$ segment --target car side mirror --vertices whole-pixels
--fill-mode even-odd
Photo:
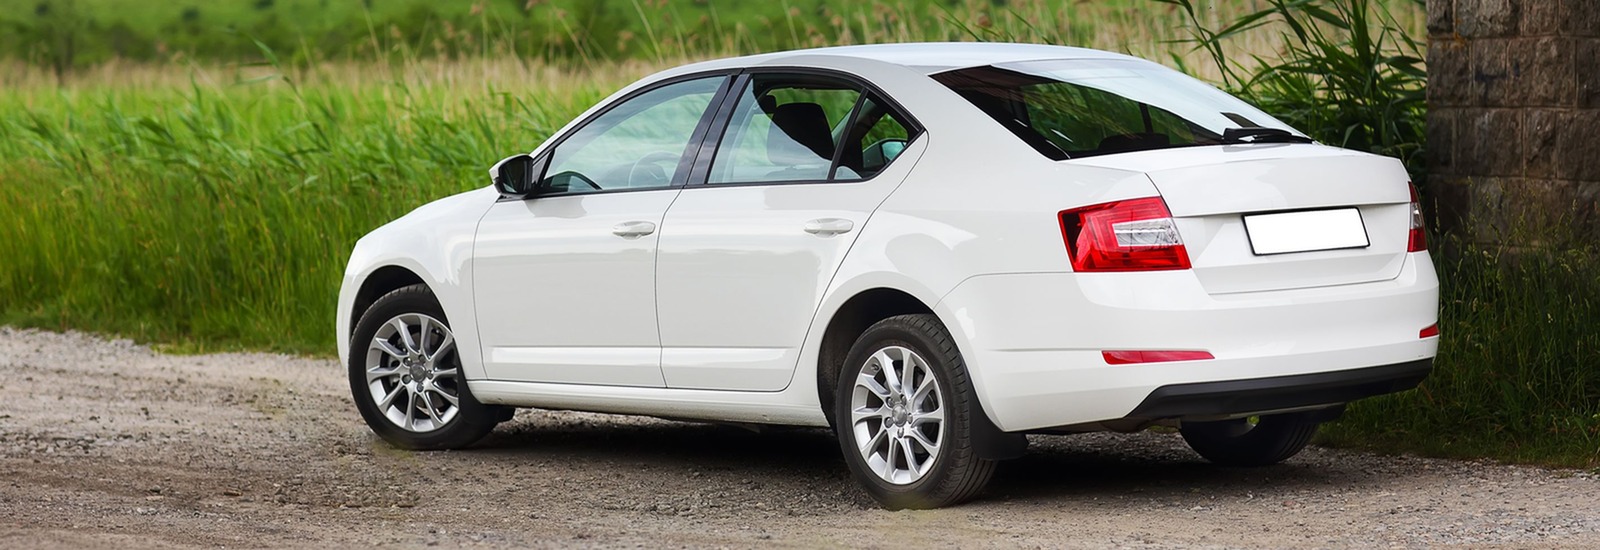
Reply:
[[[520,154],[501,160],[490,171],[493,183],[502,196],[508,198],[525,198],[533,193],[540,178],[544,167],[542,161],[537,161],[531,156],[527,154]]]

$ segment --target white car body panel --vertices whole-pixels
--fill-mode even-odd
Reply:
[[[987,418],[1002,430],[1021,431],[1120,419],[1163,385],[1337,371],[1431,358],[1438,338],[1420,338],[1417,331],[1436,322],[1437,284],[1428,254],[1405,252],[1409,213],[1405,171],[1394,159],[1309,144],[1192,147],[1053,161],[1028,148],[964,99],[925,75],[953,68],[1041,59],[1135,59],[1117,54],[1051,46],[919,44],[821,49],[706,62],[664,71],[622,90],[557,132],[560,136],[615,99],[665,78],[745,67],[813,67],[851,74],[873,83],[920,122],[926,132],[881,175],[864,183],[687,188],[500,202],[491,187],[445,199],[378,229],[357,244],[340,294],[340,356],[348,361],[355,294],[369,275],[389,265],[412,270],[434,290],[454,327],[471,390],[484,403],[662,416],[679,419],[826,426],[816,383],[822,336],[839,308],[864,291],[893,288],[927,305],[953,334]],[[1073,273],[1056,212],[1085,205],[1154,196],[1167,200],[1195,267],[1189,270],[1139,273]],[[1274,257],[1250,254],[1240,212],[1359,206],[1372,246]],[[554,220],[525,223],[538,210],[565,221],[592,215],[591,229],[654,214],[660,230],[627,243],[607,232],[576,238]],[[1108,366],[1099,352],[1109,350],[1209,350],[1215,360]],[[581,276],[617,291],[597,295],[546,293],[541,303],[517,293],[529,275],[550,283]],[[651,286],[583,264],[585,255],[637,263],[653,255]],[[801,231],[806,220],[848,219],[852,231],[824,238]],[[544,305],[564,320],[528,322],[526,315]],[[474,270],[473,254],[486,264],[516,269],[487,276]],[[595,326],[613,327],[627,338],[596,338]],[[649,300],[657,315],[645,319],[634,302]],[[584,365],[612,365],[601,373]]]
[[[487,377],[495,380],[664,387],[660,366],[660,338],[655,311],[656,288],[655,263],[659,231],[639,237],[621,237],[612,232],[621,223],[644,222],[658,225],[680,190],[675,188],[635,192],[550,197],[540,200],[498,202],[480,221],[474,262],[477,314]]]
[[[1389,281],[1331,287],[1212,296],[1190,272],[1001,274],[975,277],[944,298],[935,310],[953,331],[971,365],[975,383],[992,421],[1003,430],[1017,431],[1122,418],[1159,386],[1207,381],[1261,378],[1401,363],[1435,356],[1438,338],[1418,339],[1419,330],[1436,322],[1437,282],[1427,253],[1412,254],[1401,276]],[[1099,352],[1110,349],[1187,349],[1211,351],[1216,360],[1107,366]],[[1125,275],[1138,275],[1130,286]]]
[[[656,262],[663,374],[668,388],[775,391],[788,387],[810,324],[832,277],[879,204],[906,178],[927,146],[926,135],[914,143],[880,174],[864,182],[772,185],[700,186],[683,190],[663,222]],[[808,233],[806,225],[825,221],[844,231],[835,233],[818,226]]]
[[[493,188],[482,188],[442,199],[420,207],[405,216],[372,231],[356,243],[344,275],[338,302],[337,321],[339,358],[348,365],[353,347],[365,351],[367,343],[352,347],[349,337],[360,314],[353,311],[357,292],[365,281],[381,268],[396,267],[405,269],[422,278],[434,292],[456,332],[463,368],[469,378],[484,378],[483,359],[478,350],[476,314],[471,289],[471,258],[477,221],[500,196]]]

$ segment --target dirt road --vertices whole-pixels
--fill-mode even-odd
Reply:
[[[373,438],[350,407],[340,369],[333,362],[262,354],[166,356],[121,340],[0,328],[0,547],[450,547],[687,546],[1014,547],[1353,547],[1496,543],[1517,546],[1600,546],[1600,480],[1590,473],[1372,455],[1314,448],[1280,466],[1252,470],[1216,469],[1193,456],[1174,435],[1156,434],[1036,437],[1027,457],[1004,465],[986,497],[963,507],[925,512],[887,512],[874,508],[848,478],[834,442],[824,431],[803,430],[756,434],[733,428],[568,412],[524,411],[472,451],[427,453],[396,451]]]

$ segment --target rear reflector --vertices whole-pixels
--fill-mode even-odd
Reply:
[[[1118,351],[1102,351],[1103,357],[1107,364],[1113,365],[1181,361],[1209,360],[1215,358],[1211,353],[1204,351],[1138,351],[1134,350]]]
[[[1437,325],[1435,324],[1422,329],[1419,334],[1419,338],[1424,339],[1441,335]]]
[[[1190,269],[1190,261],[1169,210],[1160,197],[1148,197],[1107,203],[1061,211],[1058,216],[1074,272],[1116,272]]]
[[[1408,185],[1410,192],[1411,201],[1410,206],[1411,212],[1410,227],[1408,239],[1408,252],[1418,252],[1427,250],[1424,220],[1420,205],[1419,193],[1414,185]]]

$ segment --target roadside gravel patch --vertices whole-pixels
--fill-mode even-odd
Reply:
[[[1516,547],[1600,547],[1600,480],[1588,472],[1391,456],[1313,448],[1281,465],[1258,470],[1213,467],[1192,454],[1175,435],[1154,433],[1035,437],[1026,457],[1003,465],[983,499],[954,509],[885,513],[854,487],[831,435],[818,429],[753,433],[736,428],[586,413],[524,410],[471,451],[416,453],[392,449],[367,432],[350,403],[341,369],[334,361],[267,354],[163,355],[129,341],[0,327],[0,548],[368,547],[785,546],[901,547],[905,546],[1146,548],[1511,546]]]

